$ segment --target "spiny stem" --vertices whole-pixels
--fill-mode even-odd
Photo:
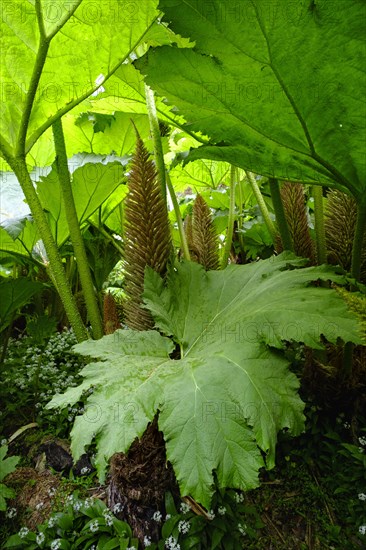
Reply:
[[[175,214],[178,226],[178,227],[183,255],[186,260],[190,261],[191,259],[185,231],[184,230],[183,222],[177,199],[173,185],[170,178],[169,173],[166,173],[166,181],[170,197],[172,201]]]
[[[227,266],[232,244],[233,235],[234,231],[235,213],[235,189],[238,176],[238,171],[237,166],[231,165],[230,178],[230,200],[228,222],[228,226],[227,233],[225,241],[224,251],[221,266],[223,270]]]
[[[323,186],[313,186],[312,191],[313,196],[314,200],[314,208],[315,230],[316,235],[317,255],[318,265],[325,264],[327,260],[326,240],[325,231],[324,217],[323,196]]]
[[[79,342],[88,339],[88,334],[76,305],[76,303],[67,280],[61,258],[56,244],[53,237],[44,211],[40,202],[32,181],[28,172],[24,156],[10,159],[9,163],[17,178],[21,186],[44,245],[47,255],[48,267],[52,273],[52,277],[65,309],[68,318],[76,337]]]
[[[164,156],[160,131],[155,102],[154,93],[149,86],[145,85],[146,102],[151,133],[153,141],[155,162],[158,174],[158,179],[160,183],[162,191],[162,195],[166,201],[166,180]]]
[[[102,338],[104,334],[101,316],[91,275],[80,227],[75,205],[68,167],[66,149],[61,119],[57,119],[52,125],[56,155],[56,163],[66,216],[68,226],[76,260],[87,311],[93,333],[93,337],[96,339]]]
[[[272,221],[270,217],[269,212],[262,195],[258,185],[253,174],[249,171],[245,171],[248,180],[251,186],[259,207],[261,211],[264,221],[269,232],[271,236],[273,243],[275,244],[277,236],[277,232],[275,226]]]
[[[275,212],[277,226],[279,231],[283,246],[284,250],[288,250],[294,252],[294,248],[285,213],[282,200],[280,191],[280,187],[277,179],[273,178],[269,178],[270,189],[273,207]]]

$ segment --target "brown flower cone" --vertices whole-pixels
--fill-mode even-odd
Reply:
[[[202,197],[198,194],[193,205],[192,217],[187,217],[185,227],[188,244],[191,254],[193,260],[203,265],[206,271],[211,270],[219,269],[218,238],[215,229],[213,225],[211,211]]]
[[[115,300],[112,294],[109,292],[104,295],[103,304],[103,309],[104,331],[105,335],[114,333],[120,326],[119,318],[118,314],[117,307]]]
[[[357,216],[357,206],[354,198],[338,190],[330,190],[327,197],[328,198],[325,216],[325,221],[326,243],[328,254],[328,262],[332,264],[338,264],[347,271],[351,271],[353,239],[355,232]],[[366,231],[363,240],[363,246],[361,272],[361,279],[366,279]]]
[[[172,249],[169,222],[166,207],[157,178],[157,174],[153,163],[149,158],[149,153],[138,135],[136,151],[133,158],[128,184],[129,192],[126,199],[125,210],[124,244],[125,248],[125,277],[126,283],[125,290],[127,298],[125,308],[125,322],[131,328],[137,330],[146,330],[153,327],[153,323],[150,313],[142,307],[142,300],[141,296],[143,291],[145,267],[150,266],[161,275],[165,273]]]
[[[304,190],[302,184],[285,182],[281,189],[281,196],[290,233],[293,241],[295,254],[309,259],[314,266],[315,262],[315,256],[314,245],[310,235],[308,220],[306,209]]]

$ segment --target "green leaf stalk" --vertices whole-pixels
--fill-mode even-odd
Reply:
[[[102,320],[88,262],[75,205],[68,167],[65,143],[61,119],[59,119],[52,125],[56,155],[56,162],[60,185],[65,208],[66,216],[78,269],[81,284],[84,295],[86,308],[91,325],[94,339],[100,339],[104,334]]]
[[[238,180],[238,171],[237,166],[231,165],[230,178],[230,202],[229,206],[228,227],[226,236],[223,256],[221,264],[223,270],[227,266],[232,244],[233,235],[234,231],[235,213],[235,192],[236,184]]]
[[[248,180],[251,186],[259,207],[261,211],[264,221],[269,232],[272,238],[273,243],[276,243],[277,232],[275,226],[272,221],[270,217],[269,212],[262,195],[258,185],[253,174],[246,170],[245,172]]]
[[[79,342],[88,339],[88,334],[82,320],[69,284],[66,277],[63,264],[44,211],[41,205],[28,171],[24,157],[13,158],[8,160],[10,166],[16,175],[21,186],[43,242],[47,255],[47,266],[52,274],[52,277],[65,309],[68,318],[76,337]]]
[[[145,85],[146,101],[150,126],[150,129],[153,141],[154,149],[155,162],[158,174],[158,179],[160,183],[162,191],[162,195],[166,200],[166,187],[168,187],[170,197],[172,201],[174,210],[176,217],[181,243],[181,247],[185,259],[190,260],[190,255],[179,206],[173,185],[172,185],[170,177],[166,170],[165,165],[161,138],[155,102],[154,93],[149,86]]]
[[[313,186],[314,209],[315,225],[316,239],[318,264],[325,264],[327,260],[326,242],[325,225],[324,217],[323,198],[323,188],[320,186]]]
[[[282,200],[281,196],[279,183],[277,179],[273,178],[269,178],[270,189],[273,207],[275,213],[277,226],[279,231],[283,246],[284,250],[288,250],[294,252],[294,247],[286,217]]]

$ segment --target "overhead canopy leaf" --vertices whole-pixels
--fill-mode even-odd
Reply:
[[[134,51],[157,18],[156,0],[145,0],[139,3],[122,0],[98,3],[85,0],[73,0],[69,2],[38,0],[31,2],[16,0],[4,3],[1,13],[0,49],[4,52],[0,85],[4,95],[1,102],[0,121],[1,144],[11,156],[19,145],[23,128],[27,128],[25,151],[29,151],[42,133],[51,126],[54,119],[74,108],[93,93],[100,91],[103,83]],[[29,127],[23,125],[29,121]]]
[[[147,76],[147,83],[177,107],[186,120],[189,130],[201,131],[211,137],[211,144],[192,151],[190,159],[202,158],[223,160],[260,174],[286,180],[333,185],[342,190],[348,189],[359,202],[366,202],[365,184],[366,180],[365,143],[366,131],[365,75],[366,57],[364,25],[366,6],[363,0],[339,0],[335,3],[324,0],[292,2],[259,0],[198,2],[194,0],[160,0],[159,5],[174,32],[190,37],[197,44],[193,50],[164,46],[149,51],[134,64]]]
[[[313,280],[330,278],[341,283],[344,279],[325,267],[297,269],[305,262],[284,253],[276,258],[242,266],[231,266],[223,271],[205,272],[202,266],[194,263],[181,263],[169,273],[167,288],[155,271],[147,270],[144,297],[160,332],[121,330],[98,341],[87,341],[75,347],[80,354],[98,359],[83,369],[84,382],[61,395],[56,395],[48,407],[62,407],[78,401],[83,391],[93,386],[84,414],[77,418],[72,431],[72,447],[75,458],[82,454],[85,446],[96,436],[98,449],[97,461],[99,473],[103,475],[108,459],[116,452],[126,452],[135,438],[141,436],[147,424],[159,410],[159,428],[164,434],[168,460],[172,463],[183,495],[189,494],[208,507],[213,490],[215,472],[220,486],[247,489],[258,486],[258,469],[264,465],[261,450],[267,454],[266,465],[273,468],[277,431],[287,427],[292,434],[299,434],[304,427],[303,406],[297,392],[299,383],[295,375],[289,371],[287,361],[279,351],[285,340],[303,342],[314,347],[321,347],[321,334],[333,343],[339,337],[346,341],[361,342],[358,323],[335,290],[310,284]],[[175,346],[172,340],[180,346],[181,360],[171,360],[170,355]]]

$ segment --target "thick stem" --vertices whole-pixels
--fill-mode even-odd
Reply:
[[[56,244],[53,238],[46,216],[33,185],[33,183],[29,175],[24,157],[19,157],[10,159],[10,166],[16,175],[21,186],[44,245],[48,258],[48,266],[52,273],[52,277],[65,309],[67,316],[74,331],[76,337],[79,342],[88,339],[88,334],[76,305],[71,289],[67,281],[61,258]]]
[[[272,201],[273,206],[276,218],[277,225],[280,235],[282,241],[282,245],[284,250],[288,250],[294,252],[294,248],[285,213],[281,196],[279,183],[277,179],[273,178],[269,178],[270,189]]]
[[[161,186],[163,196],[166,201],[166,176],[163,150],[158,119],[157,114],[153,90],[145,84],[146,103],[151,133],[153,141],[155,162],[158,174],[158,180]]]
[[[269,212],[262,195],[258,185],[253,174],[249,171],[245,171],[248,180],[251,186],[259,207],[261,211],[264,221],[274,244],[276,243],[277,233],[275,226],[272,221],[270,217]]]
[[[223,270],[227,265],[230,254],[234,229],[235,215],[235,190],[236,184],[238,177],[238,171],[237,166],[231,165],[230,180],[230,200],[228,222],[228,226],[227,233],[225,241],[224,251],[221,265]]]
[[[353,243],[352,254],[351,274],[356,280],[360,280],[362,259],[363,241],[365,237],[366,221],[366,203],[364,204],[358,204],[357,211],[357,217],[356,226]]]
[[[243,202],[242,189],[240,177],[240,172],[238,168],[238,184],[237,188],[238,192],[238,222],[239,236],[240,250],[243,255],[244,253],[244,244],[243,233],[241,229],[242,225],[243,207]]]
[[[313,186],[312,191],[313,196],[314,200],[314,211],[315,227],[317,250],[317,259],[319,265],[326,263],[327,259],[326,241],[325,230],[324,218],[323,195],[323,188],[320,186]]]
[[[191,259],[185,231],[184,230],[183,222],[177,198],[170,177],[168,173],[166,173],[166,181],[170,197],[172,201],[175,214],[178,226],[179,233],[180,237],[181,247],[183,254],[184,258],[189,261]]]
[[[104,334],[102,320],[90,271],[75,205],[68,167],[65,143],[61,118],[53,123],[53,131],[56,155],[56,162],[60,185],[68,226],[76,260],[86,307],[94,338],[97,339],[102,338]]]
[[[165,200],[165,206],[167,197],[166,188],[168,186],[170,197],[172,201],[178,225],[181,243],[181,247],[185,258],[190,261],[190,255],[179,207],[175,192],[169,176],[165,168],[164,156],[161,137],[154,96],[154,92],[145,84],[146,103],[150,125],[150,129],[153,141],[154,147],[155,162],[158,174],[158,179],[160,183],[163,196]]]

